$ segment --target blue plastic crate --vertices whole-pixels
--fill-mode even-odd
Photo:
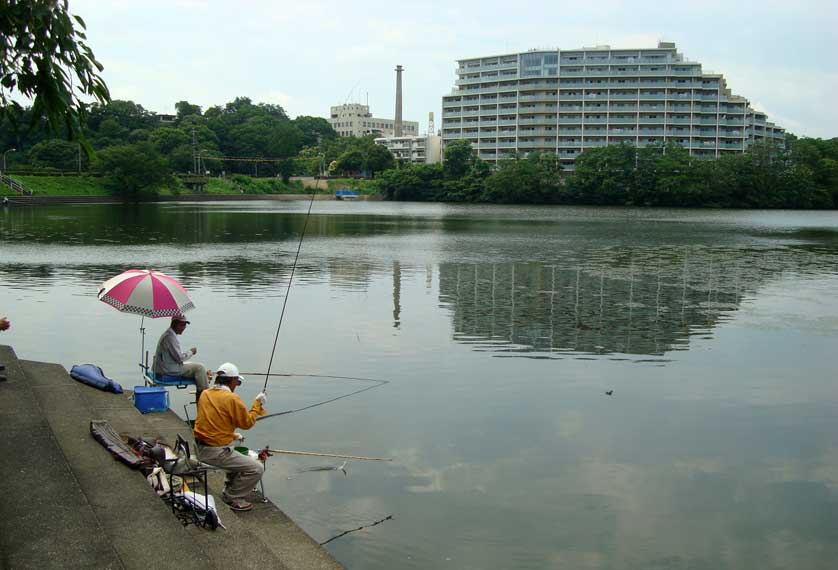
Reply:
[[[134,386],[134,405],[141,413],[160,412],[168,410],[169,406],[168,391],[163,387],[158,387]]]

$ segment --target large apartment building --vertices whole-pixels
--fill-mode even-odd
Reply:
[[[339,136],[351,136],[360,137],[371,134],[392,138],[395,134],[395,120],[372,117],[368,105],[354,103],[334,106],[331,107],[329,122],[335,130]],[[417,136],[419,128],[418,122],[412,121],[403,121],[403,133],[407,136]]]
[[[702,158],[716,158],[724,153],[743,152],[755,142],[765,140],[784,141],[784,130],[768,121],[765,114],[751,108],[747,99],[731,92],[721,74],[703,71],[700,63],[688,60],[670,42],[660,42],[657,48],[639,49],[612,49],[608,46],[570,50],[536,51],[459,60],[455,89],[442,100],[442,135],[444,144],[463,139],[471,142],[481,158],[494,161],[533,151],[558,154],[565,168],[572,169],[575,158],[586,149],[625,142],[641,147],[666,142],[681,145],[693,155]]]

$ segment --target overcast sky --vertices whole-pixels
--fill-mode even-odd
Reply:
[[[395,65],[404,65],[404,117],[427,129],[428,112],[433,111],[440,128],[441,97],[454,87],[456,59],[545,48],[572,49],[604,43],[616,48],[656,47],[658,40],[675,41],[679,51],[708,70],[724,74],[734,93],[744,96],[773,120],[799,136],[838,137],[838,7],[836,0],[690,1],[681,2],[600,0],[593,2],[539,1],[361,1],[175,0],[162,1],[70,0],[70,11],[85,18],[91,47],[105,67],[104,76],[114,98],[132,100],[155,112],[173,113],[175,101],[184,99],[205,107],[228,102],[237,96],[282,105],[291,117],[306,115],[328,117],[330,105],[368,101],[374,117],[394,117]]]

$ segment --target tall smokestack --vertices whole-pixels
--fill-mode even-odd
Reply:
[[[395,70],[397,75],[396,88],[395,122],[394,127],[394,136],[399,137],[403,136],[402,97],[402,75],[403,67],[398,64]]]

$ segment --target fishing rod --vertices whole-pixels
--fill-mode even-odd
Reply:
[[[384,383],[388,383],[391,381],[385,380],[360,377],[355,377],[331,375],[326,375],[306,373],[276,373],[254,372],[240,372],[241,375],[246,376],[257,376],[280,377],[307,377],[314,378],[337,379],[362,381]]]
[[[392,461],[392,458],[382,458],[330,453],[325,453],[302,451],[287,450],[273,449],[266,446],[266,447],[260,451],[263,452],[268,456],[279,454],[298,455],[340,458],[371,461]]]
[[[263,393],[267,388],[268,379],[271,371],[279,335],[285,312],[289,295],[301,249],[308,222],[319,183],[319,178],[317,178],[314,187],[309,204],[303,227],[301,231],[297,249],[290,276],[288,282],[278,325],[274,341],[263,388]]]

